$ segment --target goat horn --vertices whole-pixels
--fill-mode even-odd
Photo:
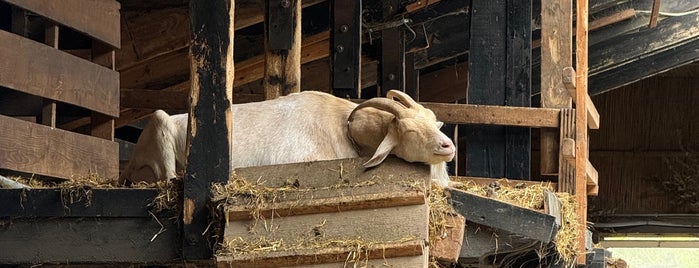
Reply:
[[[417,109],[420,105],[416,102],[408,95],[403,92],[396,90],[391,90],[387,93],[386,98],[392,100],[396,98],[404,105],[408,108],[410,108]]]
[[[404,118],[409,117],[408,111],[405,106],[404,106],[398,102],[386,98],[382,98],[373,98],[364,102],[360,104],[353,110],[349,116],[348,121],[352,123],[354,115],[357,110],[369,107],[375,108],[381,110],[388,112],[392,114],[398,118]]]

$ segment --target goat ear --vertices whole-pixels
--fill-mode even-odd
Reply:
[[[386,136],[380,144],[371,159],[364,163],[364,167],[373,167],[382,163],[392,150],[398,143],[398,138],[394,130],[393,132],[390,128]]]

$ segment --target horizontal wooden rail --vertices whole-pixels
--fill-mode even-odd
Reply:
[[[478,124],[497,125],[542,128],[558,128],[560,121],[560,109],[548,108],[519,107],[509,106],[499,106],[460,104],[422,103],[421,104],[434,112],[438,119],[446,123],[461,124]]]

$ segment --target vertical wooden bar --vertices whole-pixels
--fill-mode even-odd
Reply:
[[[572,0],[541,0],[542,27],[541,32],[541,106],[545,108],[567,108],[572,107],[571,98],[564,86],[561,78],[563,68],[572,66]],[[554,175],[558,174],[559,148],[557,130],[541,128],[540,149],[541,154],[540,169],[542,175]]]
[[[332,16],[333,24],[331,34],[330,50],[332,54],[331,60],[332,64],[332,75],[333,95],[344,98],[358,98],[361,94],[361,58],[362,30],[361,26],[362,0],[332,0]]]
[[[114,140],[114,118],[97,112],[92,112],[90,120],[90,132],[91,136],[98,137],[109,140]],[[92,44],[91,60],[95,63],[106,67],[112,70],[116,70],[115,61],[115,51],[111,46],[93,39]]]
[[[576,150],[575,169],[575,195],[578,206],[578,219],[580,228],[579,233],[581,238],[578,242],[578,254],[577,264],[584,265],[586,260],[585,247],[585,242],[587,221],[587,183],[586,170],[588,161],[587,116],[586,100],[588,95],[588,0],[577,0],[576,11],[577,15],[576,24],[576,94],[576,126],[576,139],[575,146]]]
[[[191,58],[191,100],[189,124],[188,162],[184,182],[183,210],[182,257],[186,260],[208,259],[212,257],[212,243],[216,240],[211,238],[212,232],[208,230],[210,213],[207,207],[212,183],[220,183],[228,181],[230,177],[232,114],[232,94],[234,79],[233,52],[234,38],[234,1],[224,0],[211,0],[209,1],[190,1],[190,10],[192,41],[190,48]]]
[[[295,92],[300,92],[301,72],[301,0],[265,0],[265,12],[265,64],[264,79],[265,99],[272,99]],[[291,31],[291,44],[289,49],[276,49],[270,46],[270,33],[275,34],[287,31]],[[274,12],[287,13],[279,10],[282,9],[291,9],[288,13],[291,17],[290,24],[281,23],[277,24],[274,19],[271,19],[270,12]]]
[[[385,96],[389,90],[395,89],[396,90],[405,91],[405,53],[404,32],[402,27],[393,27],[381,31],[381,52],[379,68],[380,74],[379,83],[381,90],[381,95]],[[400,1],[396,0],[387,0],[382,2],[382,15],[385,21],[392,20],[393,16],[397,14]]]
[[[507,19],[506,26],[507,38],[506,51],[507,55],[505,84],[506,88],[506,97],[505,104],[509,106],[522,106],[527,107],[531,106],[531,77],[532,73],[531,62],[531,34],[532,0],[507,0]],[[510,178],[529,179],[531,175],[531,128],[519,127],[505,127],[505,177]]]
[[[419,101],[419,75],[420,71],[415,68],[415,53],[409,53],[405,55],[405,67],[406,65],[405,74],[405,92],[410,96],[416,101]]]
[[[56,127],[56,102],[52,100],[48,99],[44,99],[43,104],[41,118],[41,124],[46,125],[52,127]],[[58,25],[48,22],[45,28],[45,38],[44,42],[48,45],[54,48],[58,49],[59,35],[59,29]]]

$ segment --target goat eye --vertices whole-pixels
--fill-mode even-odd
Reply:
[[[438,129],[441,129],[443,127],[444,123],[443,122],[439,122],[439,120],[436,124]]]

